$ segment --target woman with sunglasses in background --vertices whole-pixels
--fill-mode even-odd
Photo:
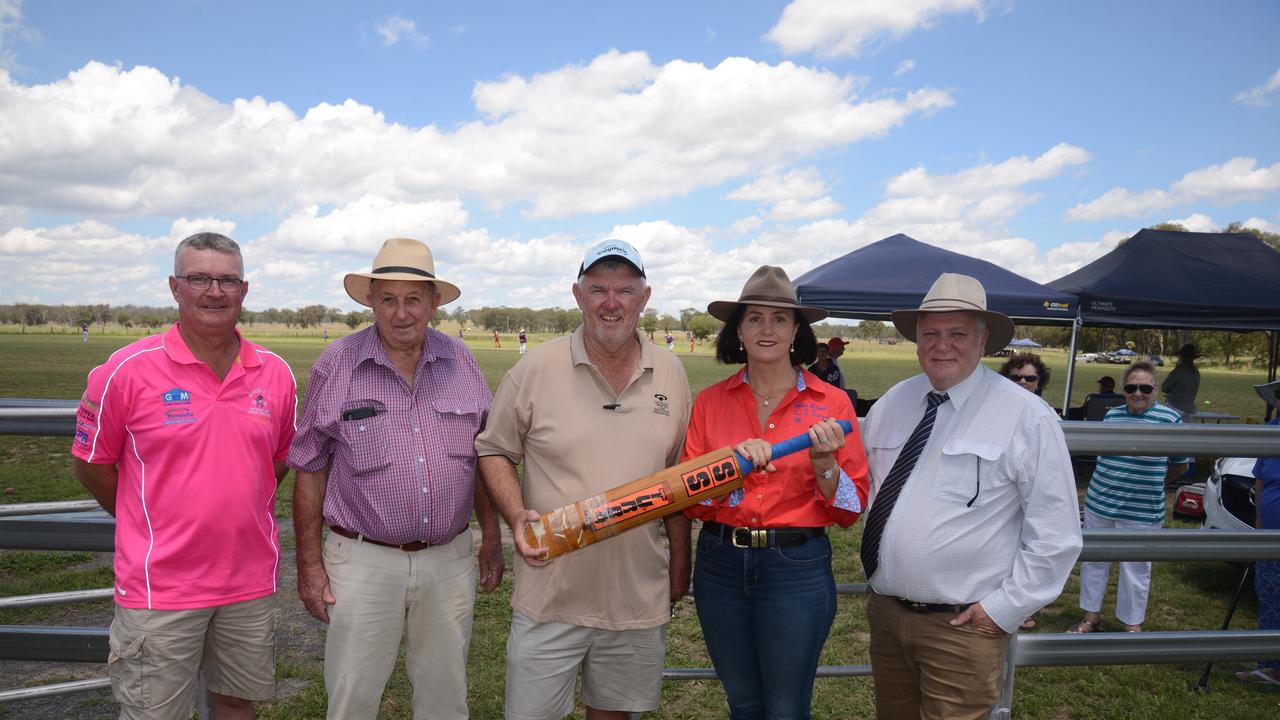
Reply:
[[[1163,526],[1165,514],[1165,483],[1183,473],[1190,458],[1147,456],[1100,456],[1087,490],[1084,514],[1084,528],[1116,528],[1157,530]],[[1125,404],[1111,408],[1102,421],[1108,423],[1182,423],[1179,411],[1155,401],[1156,369],[1149,362],[1136,362],[1126,369],[1122,382]],[[1116,617],[1127,632],[1140,632],[1147,604],[1151,573],[1151,562],[1120,562],[1116,610]],[[1067,632],[1072,633],[1098,632],[1102,620],[1100,612],[1110,572],[1110,562],[1082,562],[1080,573],[1080,606],[1085,612],[1084,618]]]
[[[1009,358],[1000,369],[998,373],[1038,396],[1041,396],[1049,381],[1050,372],[1037,354],[1031,353],[1019,353]]]

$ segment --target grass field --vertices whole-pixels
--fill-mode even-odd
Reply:
[[[1014,709],[1019,718],[1274,718],[1280,695],[1265,689],[1240,686],[1229,673],[1249,667],[1242,662],[1217,665],[1207,694],[1189,694],[1186,689],[1198,678],[1199,666],[1145,666],[1029,668],[1018,671]],[[87,345],[76,335],[0,335],[0,397],[77,398],[82,391],[86,372],[131,338],[95,335]],[[1147,630],[1219,629],[1240,569],[1225,563],[1156,563]],[[72,478],[67,438],[0,437],[0,487],[14,487],[15,494],[0,496],[0,503],[88,497]],[[0,551],[0,596],[110,586],[110,569],[103,554]],[[478,601],[469,668],[472,716],[481,719],[501,718],[510,575],[497,592]],[[261,717],[287,719],[323,716],[324,696],[321,670],[322,628],[304,617],[277,663],[282,699],[259,707]],[[917,372],[912,345],[890,347],[855,342],[840,363],[863,397],[876,397],[895,382]],[[1249,386],[1263,379],[1260,373],[1230,372],[1204,368],[1200,397],[1214,410],[1245,416],[1260,416],[1262,408]],[[844,597],[821,662],[834,665],[867,663],[867,628],[860,597]],[[719,718],[725,715],[722,692],[717,682],[666,682],[662,708],[652,718]],[[815,718],[872,717],[872,685],[867,679],[822,679],[815,685]],[[709,667],[691,601],[680,604],[668,636],[668,667]],[[110,602],[1,612],[0,623],[103,625],[110,612]],[[303,391],[310,366],[323,347],[319,338],[273,337],[263,342],[290,361]],[[502,350],[491,349],[487,336],[468,340],[492,387],[517,359],[516,344],[504,337]],[[1043,632],[1061,632],[1079,618],[1077,577],[1073,575],[1060,599],[1037,616]],[[705,345],[692,354],[678,340],[676,346],[695,391],[726,376],[731,370],[715,363]],[[854,559],[861,527],[833,532],[838,582],[857,582]],[[384,698],[382,718],[410,718],[409,685],[399,667]],[[1102,374],[1119,376],[1122,366],[1080,365],[1072,402],[1078,404]],[[83,694],[68,713],[77,717],[111,717],[108,694]],[[1065,354],[1050,350],[1043,354],[1054,373],[1048,397],[1059,405],[1066,361]],[[1233,628],[1251,628],[1256,623],[1256,607],[1250,592],[1237,612]],[[0,717],[34,717],[25,704],[0,705]],[[296,596],[290,568],[286,568],[282,599],[288,603]],[[278,515],[288,517],[291,480],[285,480]],[[1114,585],[1102,614],[1112,616]],[[43,677],[38,684],[67,678]]]

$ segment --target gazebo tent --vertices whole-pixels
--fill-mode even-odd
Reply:
[[[1250,234],[1196,233],[1144,229],[1105,255],[1074,272],[1048,283],[1051,288],[1078,296],[1080,325],[1107,327],[1180,328],[1246,331],[1271,331],[1268,380],[1276,378],[1277,350],[1280,346],[1280,254]],[[1074,370],[1074,333],[1067,382],[1068,394]]]
[[[826,309],[835,317],[886,320],[893,310],[917,307],[937,277],[944,272],[962,273],[978,278],[986,288],[988,307],[1008,315],[1022,325],[1064,325],[1072,323],[1076,316],[1076,299],[1073,295],[1048,288],[986,261],[936,247],[900,233],[854,251],[820,266],[797,278],[794,283],[801,303]]]
[[[1029,338],[1013,339],[1008,345],[1008,347],[1015,348],[1039,348],[1043,347],[1042,345]]]
[[[1211,329],[1245,331],[1280,329],[1280,254],[1250,234],[1194,233],[1144,229],[1105,255],[1074,272],[1048,283],[1049,287],[1079,297],[1081,323],[1089,326]]]

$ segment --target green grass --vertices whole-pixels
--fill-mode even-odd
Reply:
[[[1274,716],[1278,697],[1267,689],[1241,686],[1228,673],[1251,666],[1246,663],[1218,664],[1208,693],[1192,695],[1186,690],[1199,676],[1200,666],[1143,665],[1020,669],[1016,676],[1015,714],[1027,718],[1229,718]],[[0,335],[0,396],[78,398],[88,370],[133,338],[96,335],[85,345],[77,335]],[[1227,563],[1156,563],[1147,626],[1149,630],[1206,630],[1220,627],[1240,570]],[[89,497],[71,477],[68,438],[0,437],[0,486],[15,488],[15,495],[0,496],[0,503]],[[469,669],[472,716],[483,719],[501,717],[511,584],[510,570],[499,591],[478,599]],[[110,569],[100,554],[0,551],[0,596],[110,586]],[[277,665],[283,699],[259,706],[260,717],[286,719],[321,716],[325,705],[321,654],[295,651],[282,654]],[[855,341],[840,362],[850,382],[865,397],[877,397],[895,382],[918,372],[912,345],[890,347]],[[1209,366],[1202,370],[1201,400],[1210,399],[1212,410],[1258,417],[1262,408],[1249,385],[1263,380],[1261,372],[1226,371]],[[833,665],[869,663],[862,597],[842,596],[835,624],[820,662]],[[671,681],[664,684],[663,703],[655,718],[719,718],[725,715],[723,693],[717,682]],[[872,685],[866,678],[817,680],[813,716],[820,718],[872,717]],[[691,600],[680,604],[668,635],[667,666],[709,667]],[[262,342],[290,362],[303,392],[311,365],[323,347],[319,338],[270,337]],[[90,612],[102,613],[109,603],[0,612],[0,623],[77,624],[75,618]],[[492,388],[518,359],[515,342],[503,337],[503,350],[492,349],[487,335],[467,338]],[[1061,598],[1036,616],[1044,632],[1062,632],[1079,618],[1077,576],[1073,575]],[[725,377],[734,370],[715,363],[706,344],[693,354],[678,352],[695,391]],[[833,531],[837,582],[857,582],[854,560],[860,528]],[[380,718],[410,718],[410,686],[401,663],[389,683]],[[1079,365],[1073,404],[1078,404],[1102,374],[1120,375],[1122,365]],[[1055,375],[1046,395],[1058,405],[1065,376],[1066,354],[1052,350],[1041,353]],[[1256,626],[1256,603],[1248,592],[1231,627],[1240,629]],[[281,488],[278,515],[290,516],[291,478]],[[1102,614],[1113,617],[1114,581]],[[302,629],[320,638],[323,629],[315,622]],[[548,338],[533,336],[534,347]],[[295,593],[290,584],[282,592]]]

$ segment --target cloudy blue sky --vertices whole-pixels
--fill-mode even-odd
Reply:
[[[461,305],[572,306],[569,286],[584,248],[611,235],[635,243],[650,266],[654,305],[669,312],[734,295],[755,266],[780,263],[793,275],[899,231],[1045,281],[1074,270],[1137,229],[1167,220],[1209,231],[1235,221],[1280,232],[1280,2],[941,0],[712,0],[705,2],[242,2],[235,0],[0,2],[0,302],[169,304],[165,283],[175,242],[198,229],[220,230],[243,243],[251,286],[246,306],[352,305],[341,289],[341,274],[367,267],[382,239],[405,234],[433,247],[439,275],[462,286]]]

